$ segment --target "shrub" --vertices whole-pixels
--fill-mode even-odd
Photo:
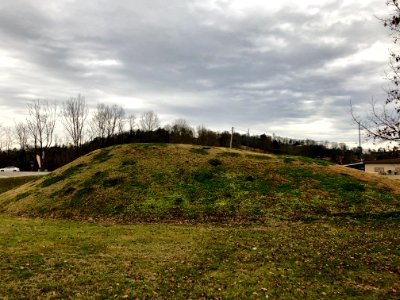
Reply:
[[[141,149],[155,149],[159,148],[166,147],[169,145],[165,143],[136,143],[135,146],[136,148]]]
[[[232,152],[222,152],[224,153],[219,153],[218,156],[221,157],[240,157],[241,155],[240,153]]]
[[[208,155],[209,153],[208,154],[208,149],[204,148],[192,148],[191,147],[190,152],[197,154],[204,155]]]
[[[127,159],[122,161],[122,166],[124,166],[135,165],[136,163],[137,162],[133,159]]]
[[[284,161],[285,164],[289,164],[295,161],[295,159],[290,157],[285,157],[283,161]]]
[[[220,160],[216,159],[212,159],[208,160],[208,163],[213,166],[215,167],[219,165],[222,165],[222,162]]]
[[[193,175],[193,179],[198,182],[203,183],[212,179],[214,176],[213,172],[210,170],[197,170]]]
[[[123,181],[123,179],[121,178],[109,178],[111,179],[107,179],[103,181],[103,186],[108,187],[113,187],[118,185],[122,183]]]

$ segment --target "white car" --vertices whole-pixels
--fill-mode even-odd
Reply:
[[[0,172],[18,172],[21,170],[18,167],[10,166],[3,168],[0,169]]]

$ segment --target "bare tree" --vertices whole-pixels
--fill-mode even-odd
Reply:
[[[123,133],[125,130],[125,126],[126,122],[125,117],[125,110],[121,107],[120,106],[117,115],[118,120],[117,123],[117,129],[119,134]]]
[[[8,126],[3,129],[4,142],[4,146],[6,151],[9,152],[11,149],[14,143],[12,128]]]
[[[15,124],[15,134],[16,138],[21,150],[25,150],[27,146],[28,142],[28,125],[22,122],[18,122],[20,123]]]
[[[386,99],[382,105],[378,105],[374,100],[371,101],[370,106],[370,110],[367,116],[363,118],[360,117],[355,114],[353,106],[351,104],[351,114],[354,121],[358,124],[360,129],[363,129],[367,136],[375,141],[385,141],[397,143],[400,143],[400,53],[398,53],[391,51],[389,58],[389,71],[386,73],[391,87],[386,90]],[[381,20],[384,26],[388,28],[393,40],[394,44],[398,43],[400,36],[400,4],[399,0],[387,0],[386,3],[391,10],[391,15]]]
[[[123,131],[124,125],[124,121],[125,113],[124,109],[120,106],[114,104],[110,107],[107,107],[107,116],[106,127],[107,137],[110,137],[117,133],[121,133]]]
[[[63,118],[63,123],[66,130],[69,136],[72,140],[74,147],[77,148],[81,146],[83,139],[83,132],[85,122],[88,115],[88,108],[84,97],[79,94],[78,93],[77,97],[72,97],[63,103],[61,114]]]
[[[128,121],[130,133],[132,133],[134,130],[135,126],[136,116],[134,114],[130,114],[128,117]]]
[[[93,115],[91,121],[90,129],[91,133],[91,137],[94,138],[98,137],[101,138],[105,138],[106,136],[106,121],[107,117],[106,106],[103,104],[98,104],[96,110]]]
[[[51,105],[45,100],[37,99],[28,105],[29,116],[27,120],[28,126],[29,131],[33,138],[35,150],[39,150],[42,162],[42,167],[44,164],[45,152],[51,145],[53,140],[53,136],[56,123],[56,112],[57,110],[56,105]]]
[[[379,106],[373,99],[370,104],[370,110],[366,117],[361,117],[355,113],[353,105],[351,105],[351,115],[355,123],[359,125],[359,128],[363,130],[368,138],[370,138],[375,142],[385,141],[388,142],[400,143],[400,111],[396,108],[394,103],[386,102]]]
[[[155,112],[151,111],[146,111],[148,112],[144,112],[141,116],[140,122],[140,126],[143,131],[153,131],[159,128],[160,126],[160,122],[158,116]]]
[[[102,138],[111,137],[119,131],[123,131],[124,124],[124,120],[125,112],[123,108],[117,105],[109,106],[102,104],[98,104],[97,109],[92,118],[91,123],[91,127],[92,137],[98,137]]]

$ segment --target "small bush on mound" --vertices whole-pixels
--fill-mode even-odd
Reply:
[[[112,187],[122,184],[123,180],[122,178],[109,178],[111,179],[107,179],[103,181],[103,186],[108,187]]]
[[[254,182],[252,181],[254,181],[254,177],[250,175],[246,177],[246,181]]]
[[[262,155],[246,155],[247,159],[248,158],[259,160],[268,160],[272,158],[270,156]]]
[[[218,153],[217,156],[220,157],[239,157],[243,156],[239,153],[235,152],[224,152],[222,153]]]
[[[293,158],[289,157],[285,157],[283,161],[285,164],[289,164],[295,161],[297,161]]]
[[[217,166],[222,165],[222,162],[220,160],[216,159],[210,159],[208,162],[209,164],[216,167]]]
[[[27,197],[32,193],[29,192],[23,192],[25,193],[18,194],[15,199],[17,201],[23,199]]]
[[[138,143],[133,145],[136,146],[134,147],[141,149],[154,149],[163,148],[168,146],[168,144],[164,143]]]
[[[122,166],[132,166],[136,164],[136,161],[133,159],[126,159],[122,161]]]
[[[74,187],[68,187],[64,189],[63,188],[63,192],[64,196],[71,194],[76,190]]]
[[[139,190],[145,190],[149,188],[148,184],[143,183],[135,179],[133,179],[129,181],[125,189],[125,190],[130,191],[132,191],[132,188]]]
[[[106,161],[111,158],[111,157],[110,153],[111,149],[102,149],[100,152],[93,156],[92,161],[93,162],[99,162],[101,163]]]
[[[198,170],[193,173],[193,179],[198,182],[203,183],[209,181],[214,177],[214,172],[213,174],[212,170],[206,169],[205,169]]]
[[[204,147],[202,148],[191,148],[189,151],[192,153],[203,155],[207,155],[209,154],[208,151],[210,148]]]

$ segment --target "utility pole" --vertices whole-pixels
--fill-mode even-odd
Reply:
[[[360,155],[360,159],[361,163],[363,161],[362,154],[363,150],[362,152],[361,139],[361,126],[360,122],[358,122],[359,138],[359,147]]]
[[[234,127],[232,127],[231,134],[230,145],[230,149],[232,149],[233,137],[234,131]]]

